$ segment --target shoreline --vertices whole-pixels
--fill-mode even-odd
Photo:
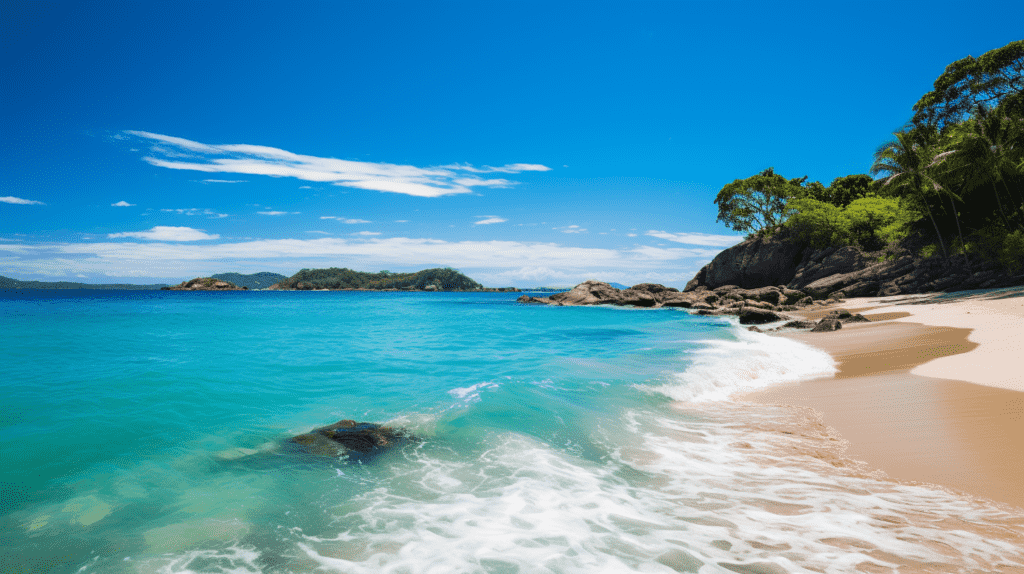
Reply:
[[[1024,370],[1017,366],[1024,355],[1024,289],[991,292],[860,298],[795,314],[811,320],[838,307],[863,314],[872,322],[844,325],[841,330],[828,333],[790,332],[779,335],[828,352],[837,361],[836,376],[774,386],[738,395],[738,399],[758,403],[810,407],[822,415],[823,421],[850,443],[844,456],[859,460],[897,480],[935,484],[1024,509]]]

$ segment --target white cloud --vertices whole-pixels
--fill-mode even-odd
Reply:
[[[210,240],[219,238],[218,234],[208,234],[200,230],[187,227],[156,226],[147,231],[135,232],[128,232],[108,234],[108,238],[133,238],[150,240],[155,241],[169,241],[182,242],[202,240]]]
[[[570,226],[563,227],[553,228],[553,230],[561,231],[561,232],[569,234],[576,233],[585,233],[587,230],[577,225],[568,225]]]
[[[331,235],[331,233],[323,231],[315,230],[308,230],[310,231],[306,231],[306,233],[318,234],[325,235]]]
[[[372,223],[371,221],[362,219],[347,218],[336,216],[321,216],[320,219],[325,220],[335,220],[347,224],[363,224]]]
[[[291,214],[299,214],[300,212],[273,211],[259,211],[258,214],[274,216],[286,215]]]
[[[304,186],[299,186],[298,190],[299,189],[312,189],[312,187],[307,185],[302,185]]]
[[[478,216],[485,218],[475,222],[474,225],[485,225],[501,223],[507,222],[507,220],[503,218],[496,216]]]
[[[222,218],[228,217],[230,215],[216,212],[210,209],[190,208],[178,208],[174,209],[161,209],[162,212],[173,213],[190,216],[203,215],[210,216],[211,219]]]
[[[351,235],[358,236],[378,236],[382,234],[379,232],[365,231],[361,231],[359,232],[354,233]]]
[[[395,220],[396,223],[405,223],[409,222],[409,220]]]
[[[436,167],[426,167],[354,161],[303,155],[271,147],[247,144],[209,145],[181,138],[141,131],[128,131],[124,133],[151,141],[150,154],[143,160],[154,166],[211,173],[227,173],[290,177],[306,181],[329,183],[343,186],[423,197],[437,197],[454,194],[471,193],[473,187],[508,187],[516,183],[508,180],[460,176],[459,172],[482,173],[520,173],[530,171],[549,171],[544,165],[519,163],[496,167],[486,166],[482,168],[458,164]]]
[[[709,246],[718,247],[729,247],[743,241],[743,236],[720,235],[716,235],[700,233],[673,233],[651,230],[646,233],[646,235],[684,244]]]
[[[10,196],[6,196],[4,197],[0,197],[0,202],[11,204],[26,205],[45,205],[44,203],[39,201],[31,200]]]
[[[123,200],[116,203],[112,203],[111,206],[120,207],[126,207],[133,206],[136,204],[131,204]]]
[[[242,183],[246,183],[248,180],[234,180],[212,179],[205,179],[201,181],[204,183],[225,183],[229,184]]]

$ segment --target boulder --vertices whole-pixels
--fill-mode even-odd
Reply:
[[[520,303],[529,304],[545,304],[549,301],[543,300],[545,299],[525,295],[521,295],[516,301]]]
[[[306,452],[322,456],[336,456],[352,452],[364,455],[372,455],[394,446],[416,440],[413,436],[403,430],[372,423],[342,420],[334,424],[318,428],[308,433],[292,437],[289,442],[301,445]]]
[[[845,319],[840,319],[844,323],[856,323],[871,322],[871,320],[858,313],[859,314],[854,314],[849,317]]]
[[[552,301],[564,305],[583,305],[616,304],[620,299],[620,291],[607,283],[590,280],[576,286],[571,291],[553,294],[548,298]]]
[[[665,287],[664,285],[649,283],[643,283],[634,286],[629,289],[640,291],[645,291],[649,293],[655,294],[662,293],[668,291],[678,291],[677,289]]]
[[[762,324],[785,320],[784,316],[779,315],[772,311],[758,308],[745,306],[739,310],[739,318],[740,324],[748,325],[753,324]]]
[[[786,299],[780,290],[775,287],[761,287],[763,288],[745,290],[740,293],[745,298],[777,305],[781,304]]]
[[[688,293],[681,293],[677,291],[663,293],[662,305],[666,307],[675,307],[688,308],[692,306],[696,301],[694,294]]]
[[[811,321],[797,320],[793,320],[795,321],[790,321],[782,325],[780,328],[807,329],[813,328],[815,325],[815,323]]]
[[[811,332],[829,332],[838,330],[842,328],[842,323],[838,317],[838,316],[830,314],[819,321],[811,330]]]
[[[792,281],[804,250],[803,244],[780,233],[772,236],[757,235],[719,253],[712,261],[699,271],[694,280],[687,284],[686,290],[691,291],[701,284],[711,289],[726,285],[736,285],[743,288],[756,288],[768,285],[788,284]]]
[[[652,307],[658,304],[658,300],[651,292],[630,288],[619,292],[619,298],[616,304],[621,305],[631,305],[641,307]]]

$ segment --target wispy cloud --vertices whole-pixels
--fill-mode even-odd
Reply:
[[[212,219],[224,218],[230,216],[227,214],[219,213],[210,209],[192,208],[174,208],[170,209],[161,209],[162,212],[173,213],[190,216],[203,215],[209,216]]]
[[[116,203],[112,203],[111,206],[118,207],[126,207],[133,206],[136,204],[131,204],[123,200]]]
[[[507,222],[507,220],[498,216],[477,216],[485,218],[475,222],[474,225],[485,225],[501,223]]]
[[[142,159],[152,165],[170,169],[189,170],[210,173],[227,173],[290,177],[306,181],[327,183],[355,188],[425,197],[437,197],[454,194],[471,193],[473,187],[509,187],[517,183],[504,179],[490,179],[460,175],[465,172],[474,173],[514,173],[548,171],[548,167],[536,164],[516,163],[498,167],[485,166],[481,168],[460,164],[430,167],[354,161],[297,154],[273,147],[245,144],[211,145],[176,137],[142,131],[128,131],[124,134],[150,140],[149,155]]]
[[[0,197],[0,202],[11,204],[26,205],[45,205],[43,202],[32,200],[25,199],[12,196],[7,196],[3,197]]]
[[[305,232],[307,233],[316,234],[327,235],[331,235],[331,233],[323,231],[317,230],[309,230]]]
[[[347,224],[363,224],[372,223],[371,221],[362,219],[348,218],[336,216],[321,216],[320,219],[325,220],[335,220]]]
[[[552,228],[553,230],[562,231],[560,232],[570,234],[575,233],[584,233],[588,230],[577,225],[569,225],[570,226]]]
[[[364,231],[360,231],[360,232],[353,233],[352,235],[357,236],[377,236],[381,235],[381,232]]]
[[[729,247],[740,242],[744,239],[742,236],[718,235],[699,233],[671,233],[663,231],[650,230],[645,234],[649,236],[684,244],[719,247]]]
[[[235,180],[213,179],[205,179],[201,181],[204,183],[224,183],[228,184],[245,183],[248,181],[246,180]]]
[[[220,235],[214,234],[208,234],[200,230],[186,227],[160,226],[156,226],[151,229],[146,231],[116,233],[108,234],[108,238],[132,238],[156,241],[188,242],[193,241],[218,239]]]
[[[300,214],[300,212],[273,211],[260,211],[256,213],[263,215],[278,216],[292,214]]]

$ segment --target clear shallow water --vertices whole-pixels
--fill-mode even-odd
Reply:
[[[1013,571],[1024,566],[1021,512],[926,486],[900,485],[880,478],[841,457],[841,443],[806,410],[748,405],[725,400],[732,390],[832,372],[829,357],[792,342],[749,333],[722,319],[691,316],[680,311],[520,306],[512,294],[88,292],[0,291],[1,484],[0,572],[766,572]],[[366,461],[311,457],[281,446],[283,439],[343,418],[399,424],[424,439]]]

